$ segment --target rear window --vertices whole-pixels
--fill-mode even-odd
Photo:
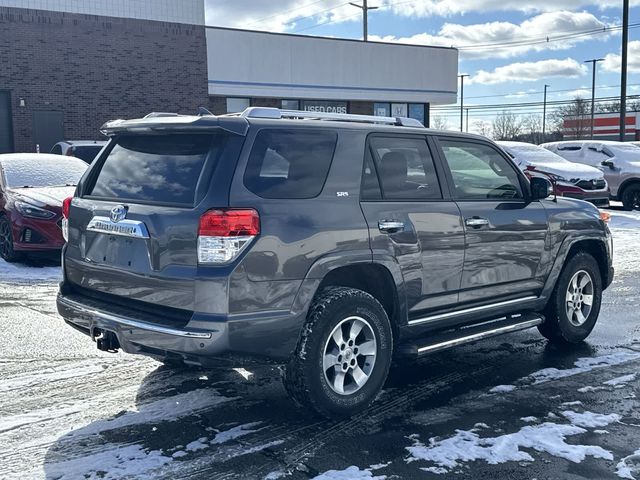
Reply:
[[[102,146],[98,145],[96,146],[78,146],[74,147],[72,152],[75,157],[80,159],[84,161],[89,164],[91,164],[102,148]]]
[[[321,191],[326,180],[336,146],[337,136],[335,132],[324,130],[305,130],[265,129],[258,133],[254,142],[244,177],[245,186],[256,194],[264,198],[293,199],[315,198]]]
[[[103,163],[94,185],[89,194],[93,197],[156,203],[190,205],[194,203],[196,190],[211,151],[214,160],[222,149],[224,139],[223,135],[200,134],[172,134],[153,136],[127,136],[119,138]]]

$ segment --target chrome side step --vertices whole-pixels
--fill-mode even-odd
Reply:
[[[421,342],[418,340],[413,344],[401,350],[409,356],[420,356],[492,337],[532,328],[543,323],[544,319],[540,314],[528,313],[507,318],[503,317],[494,321],[488,322],[475,326],[471,326],[436,334],[432,337]]]

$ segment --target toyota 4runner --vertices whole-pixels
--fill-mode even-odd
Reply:
[[[488,337],[535,327],[548,339],[561,345],[581,342],[591,333],[599,314],[602,292],[612,282],[612,239],[604,217],[595,206],[579,200],[549,197],[552,185],[544,178],[527,179],[498,146],[483,137],[430,130],[409,119],[251,108],[240,114],[187,116],[153,113],[143,119],[107,122],[102,131],[112,139],[81,180],[74,197],[64,201],[63,279],[57,301],[58,310],[68,324],[93,338],[101,350],[144,354],[165,362],[201,365],[263,361],[284,363],[284,387],[296,401],[328,416],[349,415],[364,409],[383,388],[393,358],[413,358]]]

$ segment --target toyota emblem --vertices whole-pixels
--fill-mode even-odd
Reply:
[[[128,208],[123,205],[118,205],[112,209],[110,213],[110,218],[112,222],[116,223],[121,221],[125,219],[127,214],[127,209]]]

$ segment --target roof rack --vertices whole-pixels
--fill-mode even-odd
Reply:
[[[249,107],[239,115],[246,118],[285,119],[297,119],[320,120],[349,122],[382,124],[399,126],[425,128],[419,120],[403,117],[391,117],[364,115],[333,113],[292,110],[286,110],[269,107]]]

